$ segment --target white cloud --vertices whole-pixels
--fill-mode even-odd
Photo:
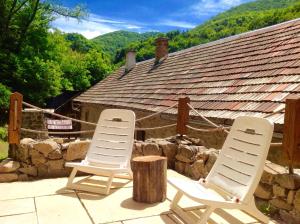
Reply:
[[[142,27],[138,25],[130,23],[130,22],[107,19],[102,18],[94,14],[92,14],[86,19],[82,19],[84,20],[79,21],[76,19],[72,18],[58,17],[54,22],[53,20],[52,26],[61,30],[68,33],[79,33],[86,37],[86,38],[91,39],[97,36],[107,33],[115,31],[124,29],[131,30],[137,30],[142,29]]]
[[[159,21],[159,25],[169,26],[174,27],[186,28],[188,29],[193,28],[197,25],[187,22],[183,21],[171,20],[164,20],[160,22]]]
[[[247,0],[200,0],[199,2],[195,4],[190,7],[189,12],[190,13],[198,17],[205,16],[209,15],[216,14],[223,11],[231,8],[238,5],[242,4],[243,2],[247,2]]]

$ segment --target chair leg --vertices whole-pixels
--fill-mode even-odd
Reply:
[[[260,221],[264,223],[269,223],[269,217],[265,215],[260,211],[257,208],[255,204],[254,197],[250,200],[252,201],[248,204],[250,205],[246,207],[244,211],[252,216],[256,218]]]
[[[128,173],[130,178],[133,179],[133,174],[132,170],[128,170],[130,171]]]
[[[180,191],[177,191],[177,192],[171,203],[170,207],[172,208],[170,209],[177,207],[179,202],[183,195],[184,194]]]
[[[75,177],[78,170],[76,169],[78,168],[73,168],[73,169],[68,179],[67,186],[67,188],[71,188],[72,190],[72,187],[73,181]]]
[[[203,214],[202,212],[200,219],[197,223],[198,224],[206,224],[208,219],[209,219],[209,218],[211,214],[215,209],[214,207],[208,206],[207,206],[205,211],[204,212]]]
[[[113,179],[114,175],[115,174],[111,174],[108,179],[107,184],[105,191],[105,194],[108,195],[109,194]]]

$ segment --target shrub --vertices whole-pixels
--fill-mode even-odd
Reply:
[[[7,134],[7,128],[5,127],[0,127],[0,142],[2,140],[3,141],[7,141],[7,136],[8,132]]]

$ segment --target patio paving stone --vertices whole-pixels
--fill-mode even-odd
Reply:
[[[15,215],[7,216],[0,217],[0,223],[3,224],[37,224],[37,220],[36,213],[28,213],[26,214]]]
[[[0,216],[6,216],[11,215],[28,213],[35,212],[34,198],[25,198],[27,199],[22,199],[4,200],[5,201],[1,200],[0,203]]]
[[[112,190],[110,195],[105,196],[101,195],[91,194],[82,192],[78,194],[81,200],[87,209],[95,223],[101,223],[114,222],[123,220],[132,219],[150,216],[156,215],[160,215],[162,213],[169,213],[169,202],[167,199],[164,203],[148,204],[135,202],[132,198],[132,188],[122,188],[120,189]]]
[[[167,215],[158,215],[160,216],[155,216],[143,218],[140,218],[132,220],[123,221],[123,224],[142,224],[140,223],[147,224],[177,224]]]
[[[45,196],[36,198],[36,203],[38,220],[40,224],[51,224],[55,223],[60,224],[64,223],[81,224],[90,224],[92,223],[88,215],[84,209],[77,196],[74,192],[70,194],[58,195]]]

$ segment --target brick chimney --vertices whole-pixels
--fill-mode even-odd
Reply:
[[[134,50],[128,50],[126,54],[126,56],[125,71],[127,72],[131,70],[135,67],[136,63],[136,51]]]
[[[168,53],[168,38],[160,37],[156,39],[156,47],[155,58],[155,62],[158,63],[162,58],[167,57]]]

